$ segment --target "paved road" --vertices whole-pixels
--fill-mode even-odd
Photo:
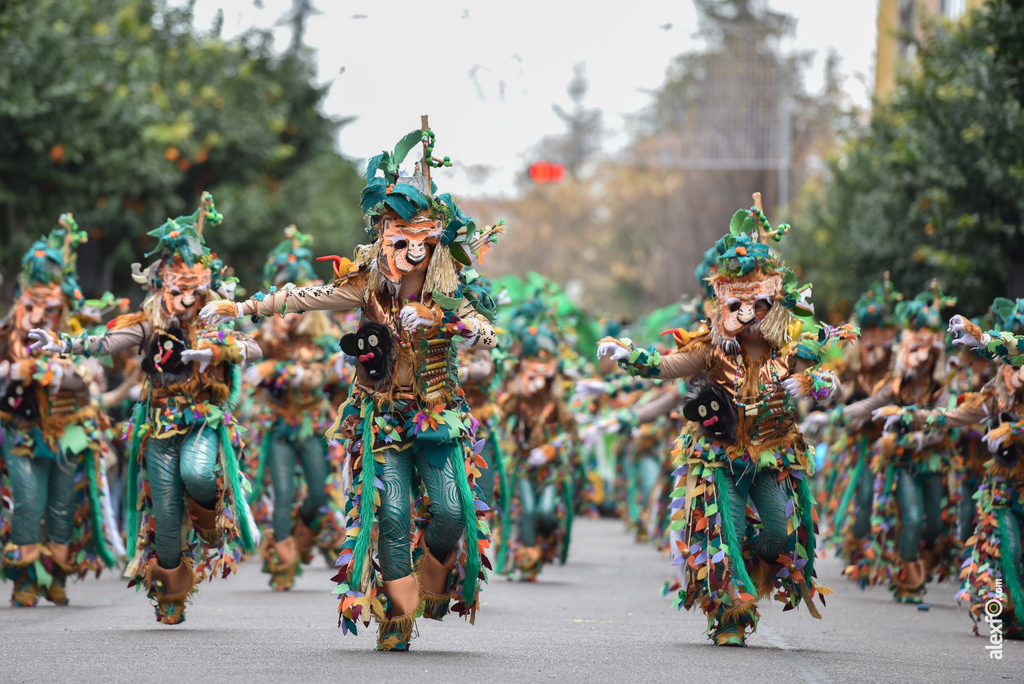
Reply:
[[[668,572],[667,560],[647,546],[632,543],[616,520],[581,520],[574,532],[572,555],[567,566],[545,569],[538,584],[519,584],[496,579],[486,587],[476,627],[452,617],[442,624],[423,620],[411,653],[375,653],[371,633],[343,637],[338,628],[328,569],[319,564],[309,568],[291,593],[270,592],[255,560],[243,565],[238,576],[205,585],[181,627],[158,626],[144,595],[124,588],[124,580],[113,575],[71,586],[72,607],[0,608],[0,682],[44,681],[107,682],[224,682],[245,681],[358,682],[448,680],[463,682],[625,681],[786,684],[804,682],[1024,682],[1024,643],[1006,643],[1002,662],[988,659],[986,640],[972,636],[966,612],[957,608],[950,585],[930,589],[931,611],[894,604],[884,590],[861,592],[838,576],[839,565],[829,558],[820,563],[819,577],[836,591],[820,622],[807,614],[764,605],[759,628],[746,649],[715,649],[703,635],[703,616],[674,610],[659,592]]]

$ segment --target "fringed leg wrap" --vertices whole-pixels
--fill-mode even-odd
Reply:
[[[188,501],[188,514],[194,530],[206,546],[219,546],[220,542],[220,536],[217,524],[217,513],[216,509],[208,509],[202,506],[189,496]]]
[[[897,602],[917,604],[921,603],[925,590],[925,584],[927,573],[924,560],[918,559],[913,561],[902,561],[902,566],[892,579],[891,588],[894,592],[894,598]]]
[[[50,571],[52,576],[52,581],[46,589],[45,599],[58,606],[65,606],[70,603],[66,593],[66,583],[68,575],[73,575],[78,569],[70,563],[69,549],[67,545],[60,545],[52,543],[41,548],[44,563]]]
[[[36,605],[38,598],[39,580],[37,567],[40,556],[40,550],[37,544],[19,546],[9,543],[3,549],[3,571],[5,576],[13,582],[11,604],[15,607],[32,607]]]
[[[309,564],[313,559],[317,544],[317,535],[305,522],[301,516],[296,516],[296,521],[292,532],[297,549],[299,558],[303,564]]]
[[[415,619],[419,603],[419,591],[417,579],[413,574],[396,580],[382,582],[382,589],[385,596],[384,605],[384,618],[379,621],[377,651],[408,651],[410,642],[415,625]]]
[[[519,577],[520,581],[536,582],[536,578],[544,561],[542,549],[538,546],[520,546],[515,549],[514,555],[515,565],[519,572]]]
[[[717,646],[724,646],[739,647],[746,646],[746,633],[755,631],[759,617],[756,600],[751,600],[744,603],[725,610],[719,618],[714,628],[712,636]]]
[[[276,591],[286,591],[293,587],[295,578],[301,571],[299,552],[295,538],[290,536],[279,542],[269,540],[264,547],[262,555],[264,562],[263,571],[271,575],[270,586]]]
[[[450,600],[453,596],[455,587],[451,577],[456,561],[456,550],[451,551],[443,564],[438,560],[426,549],[418,565],[416,574],[419,580],[421,604],[423,617],[440,621],[449,613]]]
[[[185,606],[191,599],[191,595],[196,592],[199,579],[193,569],[191,560],[183,557],[178,566],[170,570],[160,567],[154,558],[146,569],[145,584],[149,588],[148,597],[156,601],[155,609],[157,621],[163,624],[176,625],[185,621]]]

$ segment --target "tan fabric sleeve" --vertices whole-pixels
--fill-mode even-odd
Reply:
[[[675,387],[672,389],[638,406],[634,413],[636,420],[640,423],[647,423],[653,421],[658,417],[669,413],[680,405],[681,399]]]
[[[945,417],[945,423],[940,429],[936,424],[935,429],[945,430],[973,425],[985,421],[989,415],[985,402],[977,405],[961,406],[953,409],[945,410],[936,409],[930,410],[914,410],[914,417],[915,425],[919,427],[925,427],[928,419],[933,416],[937,417],[941,415]]]
[[[681,351],[662,355],[658,366],[660,373],[654,377],[661,379],[687,378],[705,371],[707,359],[710,349],[689,351]]]
[[[843,415],[846,421],[856,424],[863,423],[871,420],[872,413],[874,410],[894,403],[894,398],[890,384],[886,384],[877,392],[871,396],[862,400],[846,406],[843,410]]]
[[[238,336],[238,343],[244,347],[246,352],[246,362],[250,363],[258,361],[263,358],[263,350],[255,339],[247,335],[236,333]]]
[[[497,341],[493,326],[487,318],[481,314],[470,304],[468,300],[465,299],[457,311],[457,315],[465,322],[469,320],[475,320],[478,325],[477,329],[479,334],[475,343],[470,348],[474,350],[483,350],[495,348]]]
[[[363,279],[345,281],[339,284],[327,284],[281,290],[266,295],[262,300],[250,299],[244,304],[247,311],[255,305],[257,315],[264,317],[287,313],[302,313],[306,311],[349,311],[363,307]]]
[[[119,330],[111,331],[101,335],[75,338],[71,339],[72,353],[79,356],[87,352],[92,355],[108,355],[131,349],[138,349],[151,336],[153,328],[151,322],[145,321]]]

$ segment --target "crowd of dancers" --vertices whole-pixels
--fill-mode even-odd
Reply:
[[[496,575],[536,582],[545,564],[567,562],[575,517],[620,517],[639,543],[650,543],[666,555],[666,592],[676,607],[703,611],[714,644],[740,647],[758,626],[760,600],[819,613],[831,590],[820,583],[815,561],[830,549],[844,558],[844,575],[864,589],[885,583],[899,602],[921,604],[928,583],[947,581],[980,629],[997,609],[1003,638],[1024,638],[1021,542],[1024,469],[1018,454],[1024,428],[1024,300],[997,299],[978,319],[957,315],[938,285],[912,299],[899,296],[887,274],[857,301],[851,321],[837,326],[815,322],[809,291],[772,248],[790,229],[770,225],[759,200],[736,213],[695,274],[700,295],[628,322],[592,318],[543,275],[489,279],[478,270],[506,225],[478,226],[449,194],[439,194],[430,173],[451,163],[433,156],[435,137],[426,122],[369,163],[361,199],[368,241],[347,257],[317,257],[312,239],[291,225],[265,262],[263,284],[250,297],[211,247],[223,218],[206,192],[197,211],[151,230],[153,262],[133,266],[133,279],[144,291],[138,311],[111,295],[87,301],[76,280],[76,248],[87,238],[70,213],[28,250],[0,333],[2,566],[15,607],[68,603],[68,580],[115,568],[151,600],[160,624],[179,624],[204,579],[225,578],[258,555],[271,590],[288,591],[319,554],[334,569],[339,625],[346,634],[375,623],[379,650],[408,650],[416,619],[476,618],[481,588]],[[421,150],[411,174],[401,170],[412,150]]]

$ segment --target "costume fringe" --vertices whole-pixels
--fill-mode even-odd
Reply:
[[[225,471],[230,489],[231,503],[234,509],[235,519],[240,535],[240,540],[243,548],[247,553],[252,554],[256,551],[259,544],[260,535],[253,517],[244,491],[243,478],[239,467],[238,458],[232,445],[228,429],[222,423],[217,429],[221,444]]]
[[[479,532],[476,513],[475,498],[469,484],[465,466],[465,453],[460,439],[450,451],[449,458],[452,463],[455,482],[459,493],[460,505],[465,527],[465,547],[466,551],[465,574],[462,584],[462,598],[470,612],[471,624],[476,610],[476,599],[480,566]]]
[[[435,248],[428,265],[422,290],[427,293],[438,291],[447,296],[455,292],[458,286],[458,275],[455,261],[447,245],[438,244]]]
[[[131,419],[132,429],[127,478],[127,493],[126,538],[128,542],[128,561],[130,565],[136,554],[138,547],[136,542],[139,532],[139,499],[138,480],[141,455],[141,447],[148,429],[146,421],[148,408],[148,401],[144,403],[140,401],[136,405]]]
[[[807,561],[804,568],[804,582],[808,588],[813,588],[816,542],[816,532],[813,517],[813,498],[807,476],[805,475],[799,478],[798,490],[801,525],[805,530],[807,538],[805,549],[807,556]],[[801,594],[805,596],[805,602],[809,602],[807,595],[802,590]]]
[[[757,587],[752,580],[747,571],[743,557],[742,546],[739,542],[732,518],[728,491],[723,468],[716,468],[714,475],[715,493],[722,524],[723,532],[728,549],[728,557],[731,562],[730,572],[743,586],[744,592],[757,595]]]
[[[107,544],[107,536],[104,531],[103,511],[99,485],[97,481],[97,468],[102,468],[102,459],[97,452],[90,449],[85,455],[84,466],[86,473],[91,516],[91,522],[93,529],[93,541],[99,557],[103,564],[109,567],[116,565],[117,560]],[[116,529],[112,532],[116,535]]]
[[[266,465],[269,455],[270,446],[273,438],[273,430],[271,429],[264,434],[258,456],[258,462],[252,485],[252,489],[249,496],[248,503],[251,505],[258,501],[263,491]]]
[[[364,414],[363,418],[362,471],[360,477],[360,499],[359,510],[360,524],[353,556],[353,570],[349,579],[349,584],[365,593],[370,589],[365,586],[364,575],[368,574],[368,570],[365,566],[369,553],[376,519],[376,461],[372,451],[373,405],[365,401],[361,409]]]
[[[1009,516],[1013,514],[1009,508],[1001,508],[999,518],[1000,567],[1003,577],[1003,581],[1014,607],[1014,614],[1018,624],[1024,624],[1024,589],[1020,584],[1019,568],[1014,565],[1012,556],[1009,552],[1011,545],[1009,534]]]
[[[850,502],[860,482],[866,463],[867,440],[858,435],[860,446],[860,454],[840,503],[836,511],[833,526],[834,544],[841,544],[841,538],[845,520]]]

